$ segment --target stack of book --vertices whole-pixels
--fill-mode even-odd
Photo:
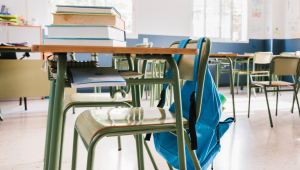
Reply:
[[[87,6],[75,6],[57,5],[57,9],[56,13],[53,13],[53,24],[46,26],[48,30],[48,37],[44,39],[44,45],[74,45],[97,46],[117,46],[122,47],[126,46],[125,21],[121,19],[120,13],[113,7]]]

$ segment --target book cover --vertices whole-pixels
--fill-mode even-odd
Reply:
[[[104,38],[109,39],[122,41],[126,41],[125,31],[117,28],[106,25],[46,25],[46,27],[48,31],[48,37],[51,38]]]
[[[57,9],[57,12],[65,11],[70,12],[74,12],[91,13],[112,13],[121,17],[121,15],[114,7],[102,6],[81,6],[63,5],[56,5]]]
[[[71,45],[90,46],[105,46],[122,47],[126,47],[126,41],[110,40],[112,39],[102,38],[44,38],[44,45]]]
[[[76,67],[74,68],[69,68],[68,71],[68,79],[71,87],[79,88],[86,87],[109,86],[126,86],[126,82],[124,78],[119,74],[117,70],[116,70],[111,67]]]
[[[118,28],[122,30],[125,30],[125,21],[116,15],[106,14],[101,14],[81,13],[53,13],[53,25],[107,25],[112,26]]]

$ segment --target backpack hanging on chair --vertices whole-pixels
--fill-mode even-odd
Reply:
[[[201,54],[195,55],[193,77],[193,81],[186,81],[181,90],[181,96],[183,117],[189,121],[189,127],[188,131],[191,141],[191,147],[195,152],[202,170],[206,170],[220,150],[220,139],[230,126],[233,121],[233,118],[229,118],[224,121],[219,123],[222,111],[222,104],[218,93],[215,86],[214,82],[208,69],[208,67],[206,68],[205,79],[204,83],[200,116],[197,122],[196,117],[196,101],[198,82],[197,83],[198,74],[198,70]],[[156,150],[164,157],[169,164],[178,169],[179,167],[177,141],[177,137],[169,132],[164,132],[160,133],[153,133]],[[195,169],[191,156],[187,153],[186,155],[187,169],[191,170]],[[159,101],[158,107],[162,107],[165,99],[166,91],[168,84],[164,84],[160,102]],[[178,48],[185,48],[186,44],[191,40],[189,39],[180,41]],[[197,48],[201,52],[203,42],[205,38],[200,38],[197,44]],[[179,62],[181,55],[177,54],[173,56],[177,64]],[[176,113],[174,103],[170,106],[169,111]],[[169,67],[166,76],[166,78],[172,77],[171,71]],[[146,138],[150,139],[148,134]]]

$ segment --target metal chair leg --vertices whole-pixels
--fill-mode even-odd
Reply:
[[[20,97],[19,100],[19,104],[21,107],[22,103],[22,97]]]
[[[27,99],[28,98],[24,97],[24,102],[25,112],[27,109]]]
[[[270,111],[268,99],[267,94],[266,86],[264,86],[264,88],[266,99],[268,109],[270,124],[272,128],[273,126],[273,125]]]
[[[296,93],[293,94],[293,100],[292,104],[291,113],[293,113],[294,106],[295,98],[295,94],[296,96],[299,90],[299,86],[300,88],[299,84],[295,87],[297,88]]]
[[[298,98],[296,89],[295,88],[294,86],[294,90],[297,103],[299,114],[300,117],[300,110]]]
[[[167,164],[169,168],[169,170],[173,170],[173,168],[167,161]]]
[[[248,119],[250,116],[250,103],[251,97],[251,93],[249,94],[248,107]],[[249,87],[250,89],[249,90],[251,91],[251,84]]]
[[[240,76],[238,72],[237,77],[237,93],[238,95],[239,83],[239,78]]]
[[[77,164],[77,158],[78,142],[78,133],[76,129],[74,127],[74,133],[73,142],[73,146],[72,161],[72,165],[71,170],[76,170],[77,166],[76,168]]]
[[[72,108],[73,114],[75,114],[75,107]]]
[[[187,148],[192,159],[194,166],[196,170],[202,170],[200,166],[199,162],[195,153],[191,148],[191,144],[190,139],[186,131],[184,129],[184,135]]]
[[[150,150],[148,145],[144,137],[143,136],[144,145],[148,154],[153,166],[155,170],[158,170],[157,164],[156,163],[151,152],[151,150]]]
[[[277,117],[278,107],[278,95],[279,87],[277,87],[276,94],[276,114],[275,114]]]
[[[121,143],[121,137],[120,136],[116,137],[118,138],[118,151],[121,151],[122,148]]]

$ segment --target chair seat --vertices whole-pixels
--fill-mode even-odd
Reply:
[[[272,81],[271,85],[272,87],[275,86],[292,86],[295,84],[293,83],[282,81]],[[269,86],[269,81],[254,81],[251,85],[251,86],[262,85]]]
[[[147,108],[143,107],[135,107],[133,108],[103,108],[99,110],[87,110],[81,113],[78,117],[76,121],[75,126],[77,130],[82,136],[83,140],[89,145],[93,138],[99,133],[105,130],[116,128],[135,127],[146,127],[153,132],[156,130],[152,129],[154,126],[169,125],[176,124],[175,114],[164,109],[160,108],[151,107]],[[183,118],[183,124],[186,125],[188,124],[187,120]],[[123,131],[119,129],[118,131]]]
[[[235,73],[240,73],[238,72],[243,71],[245,70],[240,70],[236,69],[235,71],[233,68],[232,72]],[[226,72],[226,73],[231,71],[229,70],[231,69],[222,69],[221,72]]]
[[[119,72],[122,77],[125,78],[140,78],[144,75],[142,73],[138,73],[133,71],[122,71],[120,72]]]
[[[124,99],[120,93],[118,93],[112,98],[110,97],[110,93],[73,93],[75,94],[67,95],[64,102],[64,106],[66,107],[70,104],[76,102],[111,102],[115,101],[128,102],[132,102],[132,98],[131,95],[126,95]]]
[[[269,73],[269,70],[262,70],[254,71],[253,73],[253,70],[249,70],[249,73],[252,74],[266,73]],[[239,74],[247,74],[247,70],[239,70]]]

